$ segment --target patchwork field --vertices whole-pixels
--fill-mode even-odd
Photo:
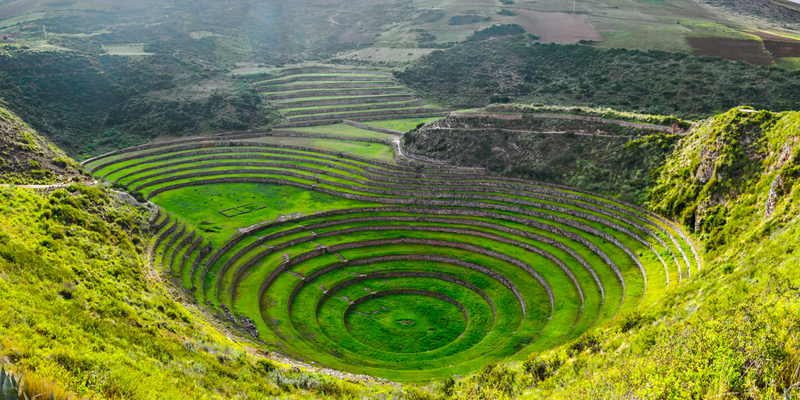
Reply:
[[[277,131],[179,140],[132,148],[85,161],[93,176],[127,187],[160,206],[152,221],[155,234],[151,256],[155,265],[204,305],[213,308],[232,324],[278,352],[326,367],[408,382],[461,375],[503,358],[517,359],[573,339],[616,316],[657,302],[664,294],[701,269],[699,257],[684,233],[673,224],[637,207],[565,187],[487,175],[483,170],[417,163],[401,158],[379,159],[367,145],[393,150],[376,132],[344,124],[286,130],[286,135],[305,133],[317,138],[278,137]],[[385,126],[411,126],[412,122],[380,123]]]
[[[445,115],[445,110],[424,107],[423,102],[406,88],[395,81],[390,72],[347,69],[305,68],[292,68],[248,76],[248,80],[265,99],[286,118],[289,124],[295,126],[324,125],[340,122],[345,119],[357,121],[428,117]]]

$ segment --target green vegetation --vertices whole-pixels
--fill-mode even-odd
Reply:
[[[612,108],[649,114],[674,115],[684,118],[708,115],[737,106],[744,100],[755,107],[779,111],[800,107],[800,75],[776,68],[751,66],[743,62],[731,62],[716,58],[689,56],[675,53],[630,51],[622,49],[603,50],[585,46],[569,46],[533,43],[523,35],[486,42],[468,42],[443,51],[436,51],[420,59],[415,65],[395,76],[427,100],[453,107],[483,106],[502,97],[518,102],[532,102]]]
[[[0,106],[0,146],[3,156],[0,160],[0,184],[51,184],[59,182],[73,181],[77,182],[83,179],[88,179],[88,176],[81,177],[82,171],[78,164],[59,149],[32,129],[14,114]]]
[[[720,398],[750,397],[756,399],[797,396],[798,312],[798,279],[796,247],[800,237],[797,221],[799,199],[797,184],[778,192],[773,182],[789,175],[797,160],[796,136],[800,117],[798,113],[747,112],[735,109],[707,121],[680,142],[656,177],[657,185],[652,194],[654,207],[670,215],[691,215],[684,211],[699,205],[707,204],[698,234],[706,245],[706,264],[697,279],[680,288],[671,299],[646,311],[625,316],[596,334],[596,350],[578,352],[568,349],[531,357],[529,376],[525,372],[525,363],[519,375],[536,381],[536,395],[551,398],[570,398],[578,395],[602,398],[625,392],[637,397]],[[707,165],[717,169],[716,184],[704,180]],[[756,155],[749,160],[733,157],[742,152]],[[723,220],[707,218],[712,207]],[[697,221],[692,218],[685,221],[688,228],[695,229]],[[715,197],[720,201],[716,206],[708,206]],[[538,365],[545,365],[541,379]]]
[[[201,64],[163,55],[135,59],[113,56],[100,56],[96,54],[42,53],[18,48],[3,59],[3,67],[0,71],[0,89],[8,108],[27,121],[35,129],[75,158],[104,152],[146,142],[160,135],[178,136],[232,130],[241,130],[264,124],[271,119],[261,104],[262,100],[244,80],[227,77],[221,69],[209,69]]]
[[[523,360],[530,351],[545,351],[611,319],[615,314],[658,301],[668,288],[674,287],[696,270],[698,261],[681,231],[638,210],[607,200],[525,182],[509,184],[476,170],[462,181],[464,172],[446,167],[411,168],[373,162],[345,153],[269,144],[263,138],[234,141],[219,139],[216,145],[186,142],[97,159],[88,164],[93,173],[143,195],[181,218],[163,220],[155,252],[168,272],[201,302],[232,321],[279,351],[337,369],[410,382],[421,382],[480,369],[484,364],[505,359]],[[191,231],[208,238],[212,252],[187,251],[192,263],[174,255],[192,242]],[[328,129],[349,129],[339,125]]]
[[[798,272],[800,112],[800,73],[800,45],[790,37],[800,15],[786,0],[734,0],[561,2],[475,0],[468,5],[457,2],[244,2],[232,0],[163,3],[17,0],[0,4],[0,381],[0,398],[139,399],[317,398],[418,400],[544,398],[768,399],[800,397],[800,276]],[[401,136],[357,128],[349,121],[408,133]],[[125,149],[81,164],[74,161],[117,149]]]
[[[491,17],[483,17],[479,15],[473,14],[467,14],[463,15],[458,15],[451,17],[448,21],[448,25],[464,25],[476,23],[481,22],[487,22],[491,20]]]
[[[342,123],[338,124],[310,127],[288,128],[285,130],[293,132],[302,132],[321,135],[329,135],[343,137],[372,138],[375,139],[389,139],[395,136],[393,135],[362,129]],[[378,126],[373,121],[367,124]]]
[[[0,221],[4,228],[0,236],[0,290],[2,342],[2,360],[11,360],[15,372],[33,381],[54,381],[56,395],[69,393],[69,398],[195,398],[214,391],[222,396],[245,395],[249,397],[277,395],[283,391],[261,366],[241,346],[228,340],[199,316],[172,299],[164,282],[157,279],[145,263],[150,232],[141,210],[127,205],[111,192],[87,186],[72,186],[43,197],[20,189],[0,188]]]
[[[525,30],[522,26],[515,24],[508,24],[504,25],[494,25],[488,28],[475,32],[467,38],[467,41],[479,41],[491,38],[525,34]],[[511,14],[506,14],[498,13],[502,15],[509,15]],[[508,11],[507,9],[502,11]]]

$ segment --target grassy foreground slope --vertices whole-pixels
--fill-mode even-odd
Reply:
[[[55,191],[46,197],[18,188],[0,188],[0,301],[0,359],[5,368],[26,376],[23,381],[29,398],[54,389],[56,393],[69,394],[69,399],[156,399],[261,398],[289,393],[325,393],[329,396],[350,395],[373,390],[335,381],[331,378],[302,372],[290,372],[256,354],[246,343],[232,336],[227,337],[200,315],[176,301],[163,281],[149,273],[144,256],[150,235],[148,225],[141,209],[129,206],[114,193],[100,188],[78,185]]]

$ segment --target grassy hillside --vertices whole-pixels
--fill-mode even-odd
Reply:
[[[72,181],[89,180],[89,176],[81,176],[82,169],[62,151],[41,136],[10,111],[0,106],[0,148],[2,152],[2,158],[0,158],[0,184],[48,184]]]
[[[588,46],[541,44],[522,35],[504,39],[464,43],[450,49],[434,52],[422,58],[405,71],[396,74],[400,81],[418,92],[423,98],[446,106],[461,107],[484,106],[491,102],[538,102],[547,104],[580,105],[610,107],[622,110],[664,115],[674,114],[686,118],[712,115],[739,105],[742,100],[757,108],[781,111],[800,107],[800,74],[775,68],[754,66],[741,62],[729,62],[719,58],[690,56],[678,53],[616,49],[604,50]]]

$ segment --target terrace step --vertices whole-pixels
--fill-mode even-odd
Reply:
[[[271,79],[277,79],[293,75],[304,74],[358,74],[381,75],[392,76],[391,72],[351,69],[337,69],[303,68],[292,68],[283,70],[281,74],[268,77]]]
[[[288,102],[278,102],[274,103],[275,108],[279,110],[290,108],[325,106],[352,104],[364,104],[389,102],[412,101],[418,100],[415,96],[407,95],[384,95],[386,96],[374,97],[361,97],[345,98],[333,100],[304,100]]]
[[[352,76],[312,76],[295,76],[282,79],[275,79],[260,81],[253,83],[253,86],[258,87],[266,85],[279,85],[297,82],[333,81],[338,82],[361,81],[386,81],[388,77],[378,77],[360,76],[356,75]],[[372,74],[364,74],[367,75],[374,75]]]
[[[393,87],[397,86],[397,83],[392,81],[380,81],[373,83],[368,82],[362,83],[355,82],[349,83],[325,84],[293,85],[287,86],[275,86],[271,85],[267,86],[261,86],[257,87],[257,91],[270,93],[301,90],[324,89],[344,89],[367,88],[374,88]]]
[[[343,113],[316,115],[308,115],[297,117],[292,117],[288,118],[290,122],[296,122],[322,120],[331,119],[332,117],[346,119],[353,119],[369,117],[381,117],[381,119],[396,119],[400,116],[403,116],[411,114],[425,114],[437,112],[432,109],[416,108],[409,109],[385,110]],[[442,112],[443,115],[448,112]]]
[[[411,101],[406,103],[396,104],[391,104],[379,103],[372,105],[365,105],[353,107],[333,107],[317,109],[304,109],[282,113],[287,117],[302,115],[317,114],[336,112],[361,111],[366,110],[388,109],[397,108],[402,108],[418,106],[422,106],[424,105],[422,101]]]
[[[298,93],[271,95],[264,95],[266,99],[270,101],[274,100],[291,99],[326,96],[343,96],[366,95],[385,95],[389,94],[402,95],[409,95],[409,92],[405,88],[399,87],[398,88],[386,89],[378,89],[360,90],[356,89],[350,90],[342,90],[338,89],[330,90],[313,90],[297,92]]]
[[[112,174],[119,183],[142,189],[147,198],[183,187],[241,182],[287,185],[370,204],[265,221],[242,230],[213,252],[195,239],[189,250],[198,252],[199,266],[192,266],[191,279],[183,279],[184,288],[196,286],[197,300],[228,309],[244,310],[255,321],[261,340],[281,342],[292,351],[326,366],[380,375],[390,367],[392,376],[404,378],[434,377],[445,367],[449,373],[464,374],[501,357],[547,350],[615,317],[618,312],[636,309],[641,301],[653,302],[665,292],[672,273],[682,265],[677,254],[694,247],[678,228],[635,207],[610,199],[554,185],[488,175],[480,170],[463,170],[450,166],[398,166],[336,151],[278,144],[260,144],[258,131],[212,138],[186,139],[132,149],[135,153],[96,157],[88,167],[98,177]],[[369,329],[385,313],[416,304],[429,308],[444,304],[470,324],[442,346],[425,350],[390,349],[358,340],[357,329]],[[177,230],[182,223],[166,214],[155,218],[161,240],[185,248],[190,229]],[[670,253],[670,268],[661,268],[659,252]],[[400,329],[413,329],[416,320],[403,316]],[[684,256],[688,268],[695,266]],[[177,261],[174,249],[170,260]]]

